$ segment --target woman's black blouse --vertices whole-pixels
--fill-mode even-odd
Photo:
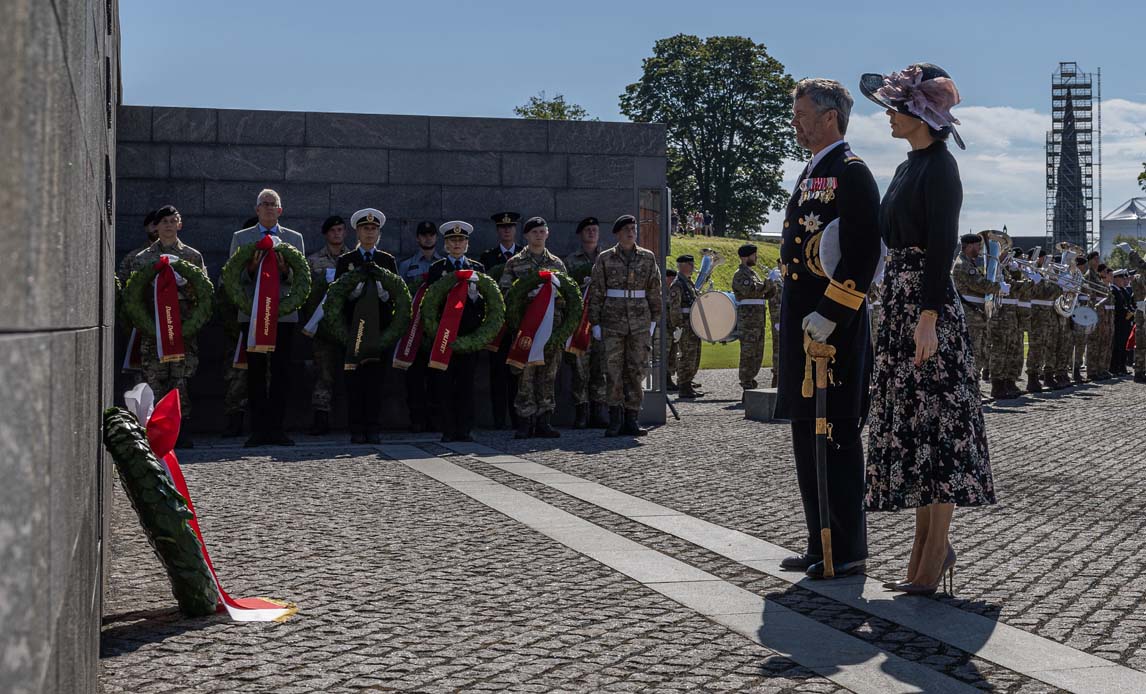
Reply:
[[[946,302],[951,270],[957,248],[959,217],[963,194],[957,163],[943,141],[937,141],[925,149],[909,151],[908,159],[898,167],[881,203],[879,221],[882,238],[889,249],[921,248],[926,250],[923,279],[923,309],[939,310]]]

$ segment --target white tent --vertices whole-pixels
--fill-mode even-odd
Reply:
[[[1103,257],[1108,257],[1114,246],[1116,238],[1120,236],[1139,239],[1141,243],[1146,243],[1146,197],[1137,197],[1129,200],[1103,217],[1100,223],[1100,251]]]

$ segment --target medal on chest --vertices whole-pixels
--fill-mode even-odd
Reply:
[[[798,204],[802,205],[809,200],[814,200],[825,204],[833,201],[835,197],[835,191],[838,186],[838,177],[823,177],[821,178],[808,178],[801,182],[799,187],[800,193]]]

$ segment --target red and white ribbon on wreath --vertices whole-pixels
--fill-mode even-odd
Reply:
[[[544,349],[554,330],[555,302],[560,282],[554,273],[547,271],[539,271],[542,282],[537,289],[537,293],[526,307],[506,360],[508,365],[520,368],[531,365],[543,365],[545,361]]]
[[[138,371],[142,369],[141,350],[141,342],[139,333],[137,328],[132,328],[128,338],[122,365],[122,371]]]
[[[294,603],[266,598],[232,598],[222,587],[210,558],[198,524],[198,518],[184,477],[173,449],[179,434],[181,422],[181,410],[178,389],[173,389],[158,402],[154,404],[154,393],[145,382],[125,393],[125,403],[141,423],[145,423],[146,433],[150,447],[160,461],[176,489],[183,496],[192,515],[189,522],[197,537],[204,559],[210,570],[221,601],[219,612],[226,611],[234,621],[262,622],[269,621],[283,622],[298,612]]]
[[[431,348],[429,367],[443,371],[448,368],[452,354],[452,345],[457,340],[461,321],[467,299],[469,280],[474,275],[474,270],[460,270],[453,273],[456,279],[456,285],[449,290],[443,308],[438,330],[435,336],[435,340]]]
[[[589,308],[590,306],[589,295],[591,288],[591,284],[586,286],[584,293],[582,315],[577,328],[573,334],[567,339],[565,347],[566,351],[578,356],[582,355],[589,351],[592,342],[591,329],[589,318]]]
[[[257,250],[266,252],[257,269],[254,297],[251,308],[247,342],[247,351],[252,352],[267,353],[274,352],[277,336],[280,276],[279,261],[274,249],[280,239],[271,235],[266,235],[255,244]]]
[[[232,364],[233,368],[242,369],[247,369],[246,335],[241,329],[233,353]]]
[[[152,284],[153,294],[155,339],[158,358],[161,363],[183,361],[185,357],[185,350],[182,331],[182,320],[179,303],[178,287],[186,284],[186,280],[176,273],[171,263],[180,259],[175,256],[163,254],[153,267],[157,272]]]
[[[406,331],[395,347],[392,364],[395,368],[406,370],[412,365],[419,351],[422,338],[422,300],[428,288],[428,275],[423,274],[423,280],[412,300],[412,314],[410,324]]]

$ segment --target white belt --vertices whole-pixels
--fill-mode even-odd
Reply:
[[[766,301],[763,299],[744,299],[738,301],[739,305],[765,305]]]
[[[1077,299],[1077,303],[1086,303],[1089,301],[1089,297],[1087,295],[1083,294],[1078,294]]]
[[[1018,304],[1021,307],[1029,308],[1033,305],[1031,301],[1019,301]]]
[[[1111,310],[1112,311],[1116,308],[1112,305],[1106,305],[1103,307],[1107,310]]]
[[[690,314],[691,312],[691,307],[685,307],[687,308],[682,308],[681,311],[684,314]]]
[[[1035,306],[1053,306],[1055,302],[1050,300],[1031,300],[1031,304]]]
[[[1019,301],[1015,299],[1007,299],[1005,298],[1000,300],[1001,305],[1018,305]]]
[[[640,299],[645,298],[646,294],[645,290],[637,290],[607,289],[606,294],[606,298],[617,298]]]
[[[966,295],[962,295],[962,299],[971,303],[976,303],[980,304],[984,303],[984,298],[975,296]]]
[[[873,307],[882,305],[880,301],[871,301],[870,303],[869,301],[869,306]]]

